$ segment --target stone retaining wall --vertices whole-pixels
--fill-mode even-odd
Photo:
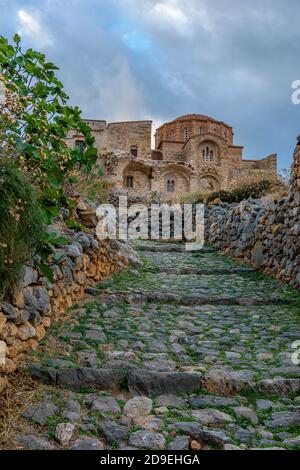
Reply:
[[[270,197],[254,200],[243,201],[238,204],[225,204],[210,206],[207,211],[206,237],[217,248],[254,265],[286,282],[290,282],[294,287],[300,289],[300,136],[294,154],[291,186],[288,196],[277,201]]]
[[[55,281],[52,285],[46,278],[40,277],[37,271],[32,266],[26,266],[23,278],[15,293],[14,300],[10,303],[0,300],[0,345],[3,357],[3,349],[6,349],[6,357],[5,364],[0,365],[0,391],[6,384],[6,375],[15,371],[20,357],[25,351],[37,349],[39,341],[45,336],[46,330],[68,308],[83,298],[85,287],[103,279],[112,273],[119,271],[131,261],[138,261],[133,251],[129,245],[118,241],[103,241],[99,242],[94,233],[75,233],[69,230],[68,236],[63,232],[63,236],[69,238],[69,243],[58,250],[64,254],[63,262],[55,268]]]

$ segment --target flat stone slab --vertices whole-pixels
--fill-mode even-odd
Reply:
[[[266,395],[271,394],[282,396],[285,396],[291,394],[299,393],[300,389],[300,379],[294,378],[275,377],[274,379],[267,379],[260,381],[257,385],[258,390]]]
[[[177,394],[190,392],[191,393],[200,390],[202,381],[201,376],[197,374],[183,373],[174,373],[152,372],[141,370],[132,370],[127,373],[127,383],[130,392],[135,393],[152,396],[157,396],[167,394]]]
[[[138,244],[137,247],[138,251],[142,251],[143,252],[145,251],[157,253],[185,253],[186,249],[184,244],[172,245],[166,244],[156,245]],[[197,254],[200,254],[213,253],[217,251],[213,248],[210,248],[206,247],[201,250],[197,250]]]
[[[228,269],[224,268],[214,269],[207,269],[185,268],[163,268],[158,272],[169,274],[186,275],[186,274],[199,276],[204,275],[228,275],[241,274],[255,272],[255,270],[250,268],[232,268]]]
[[[50,442],[46,439],[33,435],[22,435],[17,438],[17,443],[20,444],[23,449],[30,450],[51,450],[55,449],[55,446]]]
[[[119,369],[101,369],[85,368],[51,369],[52,368],[34,366],[29,369],[31,376],[35,379],[47,385],[55,385],[62,388],[71,389],[78,389],[86,387],[102,390],[109,390],[118,389],[124,375],[123,371]]]
[[[43,403],[34,404],[29,407],[24,411],[22,415],[24,418],[29,420],[37,424],[43,425],[47,422],[49,418],[55,414],[58,410],[57,406],[53,404],[55,403],[49,402],[41,402]]]
[[[126,381],[129,391],[143,395],[157,396],[167,394],[171,394],[193,392],[200,390],[202,381],[201,375],[197,374],[174,372],[152,372],[141,369],[128,370],[125,374],[123,369],[102,369],[84,368],[53,369],[45,367],[34,366],[29,370],[33,378],[47,385],[55,385],[62,388],[71,389],[78,389],[86,387],[102,390],[118,390],[122,388],[122,382]]]

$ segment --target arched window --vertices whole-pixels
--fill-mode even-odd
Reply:
[[[132,157],[135,158],[138,156],[138,147],[136,145],[132,145],[134,146],[131,146],[130,151]]]
[[[75,146],[78,148],[81,153],[83,153],[85,149],[85,142],[82,140],[76,140],[75,142]]]
[[[129,188],[133,188],[133,177],[131,176],[127,176],[126,179],[126,187]]]
[[[188,128],[184,128],[184,141],[187,142],[189,138],[189,133]]]
[[[174,192],[175,190],[175,181],[173,180],[167,180],[167,192]]]
[[[202,160],[206,162],[215,160],[214,159],[214,150],[211,148],[207,146],[206,148],[202,150]]]

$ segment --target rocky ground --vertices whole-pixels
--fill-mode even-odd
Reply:
[[[184,245],[144,242],[138,247],[145,262],[143,268],[132,268],[87,291],[87,301],[72,309],[66,320],[52,328],[39,352],[31,359],[30,374],[43,385],[32,404],[24,412],[16,436],[16,447],[26,449],[49,449],[60,448],[83,449],[215,449],[244,449],[265,448],[300,449],[300,367],[292,362],[292,343],[300,338],[299,314],[300,295],[271,278],[257,273],[248,267],[233,261],[207,247],[200,253],[185,252]]]

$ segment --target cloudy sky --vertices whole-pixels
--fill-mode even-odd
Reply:
[[[235,130],[235,143],[245,145],[244,158],[259,158],[272,153],[279,153],[279,167],[289,166],[297,136],[300,132],[300,105],[293,105],[291,99],[293,80],[300,80],[300,2],[296,0],[174,0],[0,0],[0,34],[10,37],[17,31],[21,34],[25,46],[41,50],[61,68],[59,73],[72,102],[82,108],[84,117],[104,119],[109,121],[151,119],[156,126],[180,115],[190,113],[208,114],[233,126]]]

